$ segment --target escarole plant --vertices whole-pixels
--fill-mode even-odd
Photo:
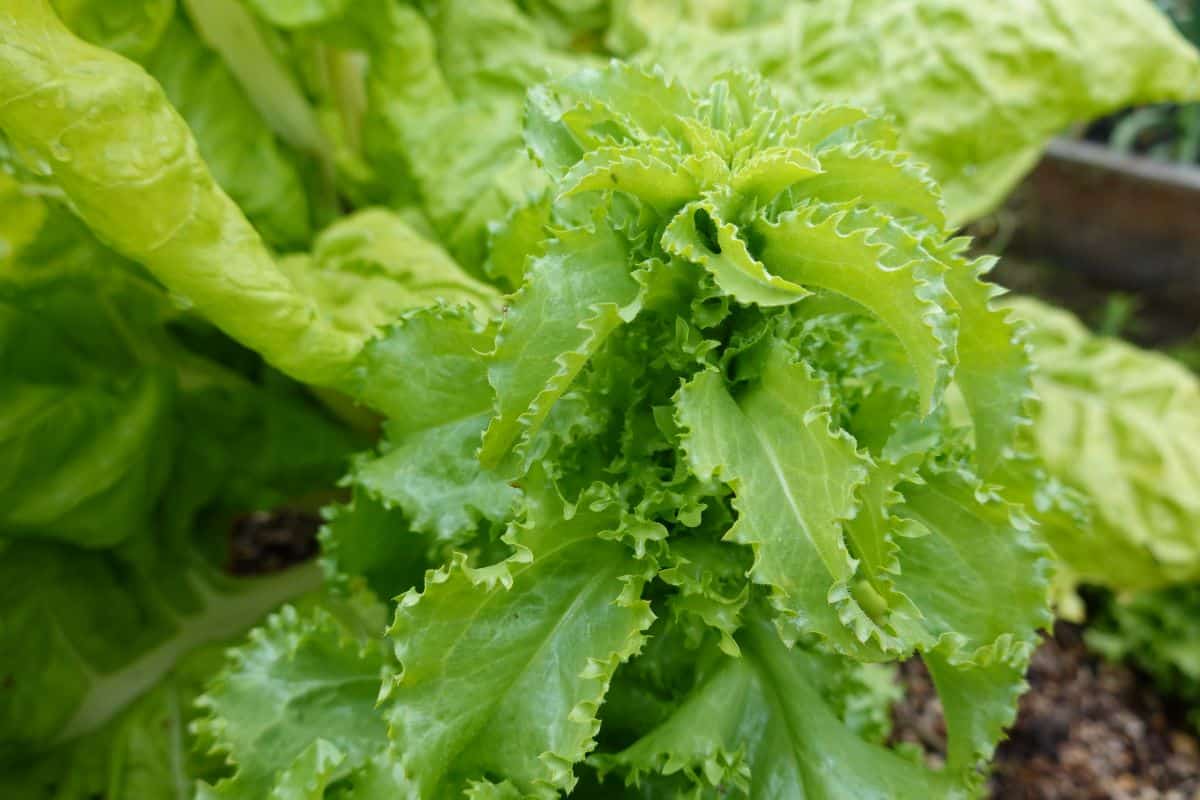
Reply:
[[[618,65],[575,75],[530,93],[525,137],[553,189],[520,216],[542,224],[507,227],[495,235],[527,256],[523,285],[492,319],[442,306],[407,312],[356,359],[356,392],[388,417],[385,444],[353,467],[353,502],[332,512],[324,536],[330,566],[347,592],[363,584],[399,600],[382,648],[355,640],[351,621],[326,613],[281,616],[249,643],[202,699],[201,738],[234,769],[207,789],[214,797],[257,797],[293,779],[333,797],[550,797],[576,788],[578,795],[943,798],[969,794],[1014,708],[1038,628],[1046,624],[1047,553],[1025,514],[993,479],[1019,463],[1009,444],[1024,421],[1025,358],[980,276],[988,263],[966,261],[962,240],[946,241],[938,193],[920,168],[894,149],[894,131],[853,108],[832,106],[790,115],[756,79],[734,73],[697,97],[656,74]],[[936,771],[884,747],[867,665],[915,655],[927,663],[943,700],[950,740],[946,766]],[[246,713],[254,694],[273,697],[268,711]]]

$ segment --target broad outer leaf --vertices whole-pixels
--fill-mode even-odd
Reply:
[[[198,797],[251,799],[266,798],[321,800],[325,784],[359,769],[387,747],[386,724],[374,709],[387,652],[380,635],[384,609],[365,597],[357,603],[330,600],[301,612],[288,605],[251,634],[248,642],[231,651],[230,664],[212,682],[197,703],[206,713],[195,726],[200,740],[212,753],[225,754],[236,769],[234,776],[203,787]]]
[[[0,751],[10,758],[94,730],[155,684],[183,654],[201,645],[239,635],[279,603],[320,583],[320,572],[312,565],[261,579],[237,581],[213,574],[190,553],[146,554],[136,560],[124,560],[111,551],[91,551],[51,542],[0,542],[0,603],[6,611],[0,618],[0,673],[8,687],[0,696]],[[140,550],[152,551],[154,545],[141,541]]]
[[[96,382],[92,384],[26,383],[10,372],[0,399],[0,448],[5,455],[0,466],[0,534],[13,537],[45,537],[74,542],[87,547],[108,547],[152,528],[154,510],[169,470],[174,439],[170,417],[173,383],[170,374],[149,369],[126,382]],[[0,347],[28,347],[32,342],[6,336],[10,308],[0,307]]]
[[[369,208],[339,219],[320,233],[315,242],[311,256],[285,258],[279,265],[298,288],[314,299],[324,317],[336,328],[366,340],[373,337],[408,310],[440,303],[469,307],[484,319],[499,307],[499,293],[468,276],[437,244],[423,236],[394,212],[380,208]]]
[[[479,272],[487,254],[489,227],[547,186],[545,178],[521,147],[521,115],[526,89],[553,75],[569,73],[588,57],[555,49],[517,6],[506,0],[444,0],[430,20],[409,4],[346,3],[347,15],[363,33],[360,48],[372,58],[366,78],[367,108],[364,123],[364,147],[374,163],[386,169],[385,181],[398,183],[402,170],[415,187],[427,215],[448,251],[469,270]]]
[[[161,87],[139,67],[111,52],[87,44],[73,36],[56,17],[46,0],[8,4],[0,14],[0,109],[0,126],[24,164],[62,188],[79,216],[117,251],[147,267],[158,279],[236,339],[257,350],[281,370],[303,380],[326,385],[338,382],[358,349],[355,338],[337,331],[321,318],[312,300],[299,293],[276,266],[259,236],[212,177],[184,120],[168,101]]]
[[[1081,578],[1123,591],[1152,588],[1200,578],[1200,379],[1182,365],[1161,354],[1143,351],[1119,340],[1095,336],[1073,315],[1025,297],[1008,302],[1016,317],[1029,325],[1028,338],[1036,370],[1034,382],[1039,398],[1032,431],[1037,450],[1052,476],[1084,496],[1091,512],[1094,537],[1071,527],[1047,525],[1047,535],[1057,553]]]
[[[591,749],[598,724],[594,716],[618,663],[635,653],[653,616],[641,598],[642,569],[624,546],[596,536],[617,526],[616,514],[580,508],[571,519],[539,512],[517,535],[518,552],[508,562],[475,570],[460,557],[447,567],[428,575],[424,592],[403,595],[390,632],[402,670],[386,688],[383,702],[397,756],[418,797],[454,797],[467,780],[494,775],[509,779],[526,795],[550,797],[574,784],[570,767]]]
[[[220,668],[226,644],[213,644],[189,653],[169,674],[112,720],[96,731],[62,744],[42,754],[0,767],[0,796],[25,800],[94,800],[97,796],[110,800],[194,800],[195,792],[193,777],[207,765],[202,758],[192,752],[188,728],[199,712],[192,706],[207,679]]]
[[[187,25],[177,19],[167,29],[154,53],[140,61],[162,86],[173,106],[178,109],[196,138],[200,154],[222,188],[230,195],[266,240],[276,247],[290,249],[307,246],[312,233],[309,202],[298,159],[281,144],[217,54],[211,51]],[[136,4],[115,4],[101,0],[95,6],[128,8]]]

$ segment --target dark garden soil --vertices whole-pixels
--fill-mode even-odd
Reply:
[[[315,557],[318,550],[317,533],[321,524],[321,517],[314,512],[286,509],[267,512],[252,512],[236,518],[231,525],[227,569],[230,574],[241,576],[260,575],[279,571]]]
[[[1017,721],[997,753],[990,785],[991,797],[1001,800],[1192,800],[1200,790],[1200,743],[1183,721],[1181,714],[1150,688],[1148,680],[1126,667],[1107,663],[1086,651],[1078,626],[1060,622],[1036,653],[1028,674],[1030,690],[1023,696]],[[920,746],[934,763],[940,761],[945,747],[945,731],[940,707],[927,672],[917,659],[904,664],[900,674],[908,695],[894,709],[893,743],[907,742]]]

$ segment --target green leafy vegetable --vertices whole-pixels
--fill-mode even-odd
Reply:
[[[902,145],[927,165],[945,189],[950,220],[958,225],[993,209],[1034,164],[1047,140],[1075,121],[1090,119],[1132,104],[1200,99],[1200,61],[1194,49],[1151,4],[1140,0],[1055,0],[998,6],[968,1],[904,3],[842,0],[810,3],[725,1],[715,3],[669,0],[634,0],[621,4],[608,41],[618,52],[661,65],[698,87],[735,65],[760,70],[801,107],[824,101],[847,101],[886,111],[896,121]]]
[[[901,217],[842,197],[821,156],[831,150],[830,171],[865,153],[854,169],[921,177],[898,156],[876,157],[887,131],[860,115],[833,109],[793,117],[753,78],[731,75],[701,98],[638,68],[616,66],[577,74],[531,94],[527,138],[557,186],[547,213],[551,238],[531,253],[523,285],[492,327],[446,312],[414,312],[365,350],[361,392],[392,418],[389,444],[353,472],[357,501],[337,512],[326,534],[339,565],[344,551],[393,593],[413,578],[382,570],[395,544],[364,550],[370,537],[406,537],[427,558],[449,562],[402,596],[389,634],[399,663],[383,694],[395,762],[386,779],[416,795],[550,796],[575,785],[572,766],[598,745],[597,765],[640,783],[645,770],[690,774],[698,789],[736,775],[752,794],[783,780],[812,791],[856,791],[912,797],[966,792],[1011,714],[1038,625],[1045,624],[1046,554],[1023,513],[981,480],[971,435],[994,424],[1015,432],[1026,396],[1023,367],[1008,390],[956,423],[944,396],[954,381],[957,334],[977,324],[1007,331],[973,265],[910,211]],[[772,693],[817,692],[785,644],[800,639],[836,674],[921,651],[949,704],[951,765],[939,775],[859,740],[831,707],[773,709]],[[711,674],[683,666],[681,681],[697,688],[668,700],[658,723],[620,717],[635,756],[615,756],[605,739],[605,686],[639,684],[645,633],[655,616],[679,625],[693,665],[731,660]],[[768,756],[739,760],[742,701],[702,693],[707,680],[754,685],[764,673],[767,708],[746,718],[787,727],[792,738]],[[771,189],[753,154],[778,151],[800,169]],[[694,705],[734,716],[701,732],[688,719]],[[828,757],[844,761],[847,771],[828,776],[810,770]],[[933,185],[920,179],[928,208],[939,208]],[[954,590],[943,580],[947,566],[965,580]],[[458,441],[479,443],[480,465]],[[352,782],[385,779],[366,767]],[[706,740],[678,741],[674,726]],[[878,143],[870,149],[842,146],[861,138]],[[403,518],[413,526],[388,529],[386,520]],[[494,391],[494,411],[477,405]],[[849,764],[871,764],[871,779]],[[399,375],[395,364],[423,365]],[[452,396],[450,386],[480,387]],[[994,457],[1007,464],[1008,443]]]
[[[205,324],[182,313],[144,273],[97,242],[65,210],[29,193],[21,199],[31,208],[11,235],[7,216],[0,231],[10,255],[0,272],[0,441],[5,456],[0,472],[0,572],[3,578],[0,654],[0,760],[5,763],[99,727],[158,682],[190,648],[241,634],[282,601],[319,584],[320,572],[310,566],[262,579],[234,579],[222,574],[221,526],[231,514],[265,508],[328,486],[336,479],[356,441],[291,385]],[[80,754],[80,773],[108,768],[99,752],[93,764]]]
[[[194,796],[192,777],[215,768],[201,755],[194,752],[188,726],[200,715],[193,705],[207,680],[223,665],[225,647],[211,644],[192,653],[145,694],[100,729],[56,747],[19,765],[6,765],[0,776],[0,791],[6,796],[34,800],[85,800],[99,796],[118,798],[154,797],[164,800],[185,800]]]
[[[194,727],[208,755],[234,755],[227,762],[234,772],[199,790],[199,798],[248,797],[322,797],[325,786],[367,763],[386,746],[385,725],[372,714],[386,657],[379,635],[384,611],[372,597],[319,600],[300,611],[289,605],[252,633],[248,642],[236,650],[227,669],[217,676],[197,703],[206,713]]]
[[[1115,339],[1095,336],[1073,315],[1024,298],[1010,302],[1016,315],[1033,326],[1029,338],[1038,371],[1035,380],[1040,401],[1034,433],[1037,450],[1051,475],[1082,497],[1085,525],[1046,525],[1046,532],[1057,552],[1078,579],[1122,591],[1149,589],[1200,578],[1200,541],[1197,537],[1200,503],[1200,382],[1192,372],[1165,356],[1145,351]]]
[[[0,14],[0,96],[4,96],[3,129],[16,153],[33,171],[52,178],[69,196],[76,214],[116,250],[146,267],[183,299],[236,338],[254,348],[285,371],[315,383],[328,384],[339,377],[358,348],[355,338],[337,331],[321,318],[310,298],[300,294],[275,265],[260,238],[230,198],[215,183],[183,118],[168,102],[164,91],[149,75],[125,59],[73,37],[45,2],[21,2]],[[92,81],[89,74],[104,74],[103,82]]]
[[[388,798],[716,797],[970,797],[1015,707],[1046,610],[1051,564],[1037,519],[1075,575],[1095,574],[1076,533],[1088,479],[1055,453],[1045,417],[1063,377],[1043,369],[1047,400],[1033,405],[1030,361],[986,271],[949,227],[995,202],[1058,127],[1133,99],[1184,97],[1197,91],[1197,56],[1136,0],[1027,2],[1010,14],[968,3],[676,3],[569,0],[448,2],[16,0],[0,14],[0,515],[0,790],[33,797]],[[321,539],[326,587],[273,614],[216,668],[205,645],[236,635],[284,601],[315,586],[316,565],[251,580],[221,574],[230,516],[291,502],[328,503]],[[938,770],[889,750],[885,742],[891,663],[914,656],[928,665],[946,714],[949,753]],[[1186,458],[1161,442],[1171,469],[1122,477],[1148,509],[1140,549],[1165,508],[1180,509]],[[1050,320],[1030,336],[1041,363],[1075,336]],[[1095,385],[1097,413],[1125,419],[1124,400]],[[1155,547],[1150,566],[1182,565],[1184,547]],[[639,62],[602,64],[605,47]]]

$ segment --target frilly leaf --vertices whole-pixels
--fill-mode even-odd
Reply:
[[[791,118],[776,137],[779,144],[785,147],[797,147],[813,152],[819,152],[829,146],[835,146],[846,137],[848,130],[870,118],[866,111],[858,107],[849,105],[822,105],[800,113]]]
[[[795,284],[818,286],[841,294],[861,304],[882,320],[901,341],[919,381],[924,410],[929,411],[936,404],[950,376],[956,333],[955,319],[947,309],[954,303],[945,288],[942,265],[920,249],[920,241],[909,234],[889,242],[883,230],[894,224],[885,216],[856,214],[848,209],[818,204],[811,204],[780,215],[776,221],[759,221],[752,230],[761,243],[760,258],[770,271]]]
[[[775,603],[798,630],[819,635],[840,651],[879,659],[879,651],[901,648],[872,618],[878,610],[863,608],[850,591],[859,565],[846,546],[842,525],[857,513],[856,491],[867,479],[870,462],[857,453],[853,440],[831,424],[828,391],[803,364],[791,363],[791,354],[779,344],[769,350],[759,382],[733,397],[716,371],[704,371],[680,390],[676,402],[681,427],[686,431],[683,442],[692,470],[702,479],[718,479],[733,487],[739,518],[726,539],[754,547],[755,555],[750,578],[772,588]]]
[[[996,307],[993,301],[1003,293],[1002,289],[981,279],[995,263],[994,258],[984,257],[969,261],[957,254],[968,244],[962,239],[951,241],[941,248],[930,246],[947,264],[946,284],[955,301],[960,322],[957,343],[958,361],[955,378],[972,419],[975,443],[975,459],[982,474],[989,478],[1004,460],[1014,458],[1021,430],[1030,426],[1034,396],[1031,378],[1032,364],[1006,311]]]
[[[1013,661],[998,660],[983,664],[955,667],[938,652],[923,655],[942,705],[947,731],[947,769],[966,774],[971,783],[979,784],[979,768],[992,758],[997,745],[1016,718],[1019,697],[1029,687],[1023,678],[1028,665],[1028,654]]]
[[[671,220],[660,242],[665,251],[684,260],[701,265],[711,274],[721,291],[743,303],[773,306],[791,304],[811,293],[804,287],[773,274],[751,254],[736,226],[726,221],[719,203],[713,198],[706,198],[687,205]]]
[[[349,479],[386,508],[401,508],[413,530],[456,543],[475,532],[485,519],[503,525],[519,493],[499,475],[482,467],[474,456],[494,402],[482,353],[489,347],[492,328],[483,328],[469,311],[435,307],[406,313],[379,338],[369,342],[356,362],[356,379],[361,397],[390,415],[385,427],[386,437],[377,456],[358,458]]]
[[[857,737],[832,710],[817,688],[828,679],[829,660],[801,650],[784,648],[768,624],[760,620],[749,626],[741,636],[743,657],[721,659],[682,701],[673,715],[625,751],[592,759],[602,771],[616,770],[625,773],[627,782],[636,786],[647,773],[685,774],[692,784],[718,791],[731,789],[752,797],[804,798],[809,797],[876,798],[880,800],[926,800],[930,798],[965,798],[970,794],[960,773],[937,773]]]
[[[824,168],[819,160],[804,150],[794,147],[784,147],[774,146],[755,151],[733,175],[731,183],[734,192],[760,206],[765,205],[775,198],[785,189],[798,182],[809,180],[821,173]]]
[[[902,542],[899,573],[894,576],[895,586],[921,610],[924,628],[938,641],[934,648],[953,665],[987,665],[996,662],[1018,665],[1026,663],[1038,641],[1037,631],[1053,621],[1045,601],[1052,568],[1049,550],[1035,532],[1033,522],[1021,507],[1014,505],[962,468],[943,467],[924,470],[919,478],[900,486],[905,502],[895,513],[922,525],[928,533]]]
[[[302,612],[288,605],[251,633],[247,643],[229,652],[229,663],[196,702],[205,714],[192,725],[199,744],[213,755],[223,755],[235,774],[201,790],[202,798],[320,798],[325,784],[354,772],[387,747],[386,725],[374,710],[387,653],[379,634],[384,611],[373,599],[361,595],[351,602],[331,599]]]
[[[746,577],[751,561],[731,545],[702,539],[685,539],[671,543],[668,568],[661,571],[658,576],[666,583],[678,589],[678,594],[670,599],[670,607],[677,617],[695,617],[705,626],[720,632],[720,650],[733,657],[741,653],[734,637],[742,625],[742,613],[750,599],[750,587]],[[694,632],[690,631],[693,645],[700,643]]]
[[[617,524],[614,511],[578,507],[571,518],[562,517],[562,505],[534,503],[529,521],[509,536],[517,551],[508,561],[485,568],[471,568],[462,557],[427,577],[424,592],[403,595],[390,633],[401,668],[385,688],[382,701],[402,770],[423,797],[496,774],[506,776],[525,796],[552,797],[575,784],[571,767],[592,748],[599,724],[595,716],[616,666],[636,653],[653,616],[647,603],[639,599],[645,571],[622,545],[597,537]]]
[[[923,167],[914,162],[908,154],[851,142],[846,144],[821,150],[817,157],[822,173],[807,181],[800,190],[802,194],[825,203],[861,202],[890,211],[898,217],[916,216],[941,231],[946,225],[940,190]]]
[[[685,170],[675,157],[674,164],[655,153],[654,148],[610,147],[589,151],[566,175],[560,187],[560,197],[569,197],[580,193],[600,190],[626,192],[635,196],[665,217],[696,195],[699,186],[695,178]]]
[[[519,449],[540,427],[553,405],[609,334],[638,314],[639,284],[633,279],[628,245],[612,228],[601,222],[595,228],[561,231],[545,253],[530,265],[524,287],[511,301],[499,330],[487,375],[496,392],[496,413],[484,435],[480,458],[485,465],[496,466],[515,444]]]

